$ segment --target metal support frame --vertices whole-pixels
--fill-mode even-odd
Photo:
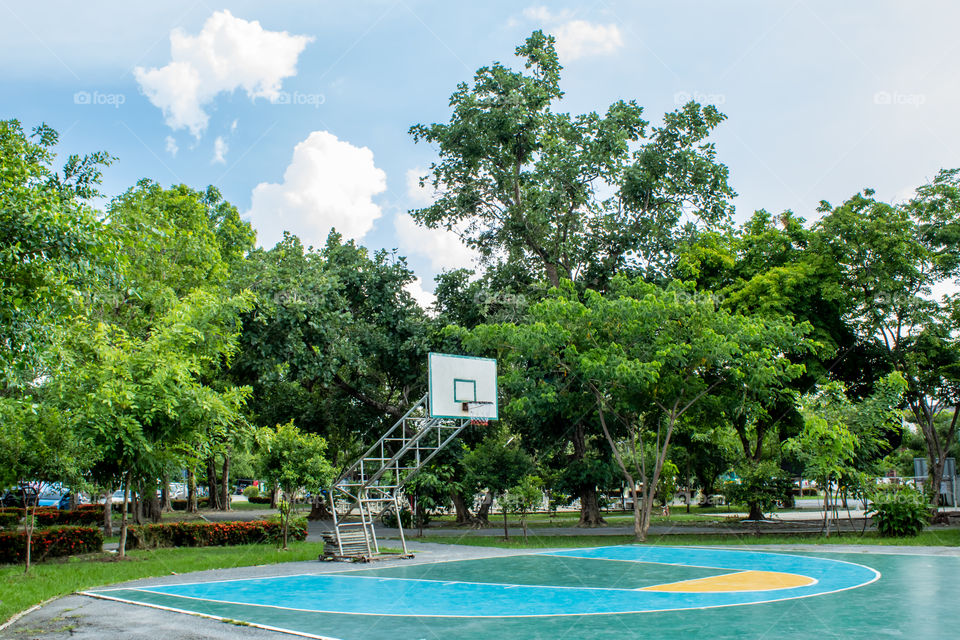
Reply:
[[[470,423],[470,419],[433,418],[429,414],[429,394],[425,394],[372,446],[340,475],[329,492],[338,557],[357,557],[355,544],[346,550],[343,538],[344,531],[359,528],[364,534],[367,559],[374,557],[380,553],[374,530],[374,521],[391,506],[396,514],[404,556],[409,554],[400,517],[400,508],[403,485],[418,473]],[[348,521],[355,509],[358,513],[359,521]]]

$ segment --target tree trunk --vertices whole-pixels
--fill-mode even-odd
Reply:
[[[217,510],[221,509],[219,501],[220,494],[219,491],[214,458],[212,455],[207,461],[208,503],[207,507],[212,510]]]
[[[154,523],[159,523],[162,518],[161,502],[157,495],[157,488],[155,483],[145,483],[146,485],[144,493],[147,494],[141,498],[144,509],[144,515]]]
[[[164,474],[162,477],[160,512],[173,512],[172,501],[169,488],[170,484],[169,474]]]
[[[112,510],[113,494],[114,490],[112,486],[108,486],[104,496],[104,520],[103,524],[104,528],[104,536],[108,537],[112,537],[113,533],[112,518]]]
[[[141,491],[131,491],[131,496],[132,508],[134,516],[134,522],[138,525],[142,525],[142,518]]]
[[[308,516],[308,520],[313,521],[324,520],[328,520],[332,519],[332,515],[327,507],[326,500],[324,500],[322,494],[312,496],[312,501],[311,510]]]
[[[187,484],[188,494],[187,499],[186,512],[191,513],[197,513],[197,502],[196,479],[195,473],[193,467],[189,467],[187,473]]]
[[[72,512],[77,510],[79,503],[78,491],[72,490],[70,493],[70,497],[68,506],[68,510]]]
[[[480,507],[477,512],[475,522],[478,525],[489,525],[489,513],[492,505],[493,499],[492,493],[488,491],[485,495]]]
[[[31,505],[28,501],[26,485],[21,484],[21,491],[23,499],[24,511],[24,533],[26,542],[25,557],[25,574],[29,573],[31,562],[32,540],[32,535],[34,527],[34,521],[37,502]]]
[[[230,496],[229,473],[230,462],[228,453],[224,452],[223,457],[221,490],[220,509],[226,511],[230,511]]]
[[[594,527],[607,525],[605,521],[600,514],[597,488],[594,486],[582,486],[579,490],[579,494],[581,505],[580,518],[578,524],[579,527]]]
[[[452,502],[454,506],[456,515],[456,524],[460,526],[471,524],[473,521],[473,517],[470,512],[463,495],[459,492],[451,490],[450,494]]]
[[[578,527],[592,527],[601,526],[606,524],[600,513],[596,486],[590,485],[583,485],[576,490],[580,499],[580,515]],[[584,428],[582,423],[578,423],[573,432],[572,441],[574,452],[574,460],[584,460],[587,448]]]
[[[130,494],[131,472],[128,470],[125,475],[123,494],[123,503],[121,509],[121,527],[119,544],[118,549],[118,554],[120,558],[125,557],[126,553],[126,543],[128,523],[128,513],[127,505]]]
[[[509,540],[508,526],[507,515],[507,511],[505,507],[502,510],[503,515],[503,519],[504,539]]]
[[[278,506],[280,489],[278,484],[274,483],[271,490],[271,497],[270,508],[275,510]]]
[[[764,515],[761,510],[759,504],[753,503],[749,503],[749,509],[748,520],[755,521],[759,521],[764,519]]]

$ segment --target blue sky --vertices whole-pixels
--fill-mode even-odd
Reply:
[[[429,291],[439,269],[469,264],[469,255],[452,237],[415,228],[405,213],[430,198],[410,183],[435,157],[430,146],[415,145],[407,133],[410,125],[448,120],[448,98],[458,82],[469,80],[476,69],[495,60],[514,65],[513,50],[536,27],[557,34],[562,64],[565,111],[603,110],[616,99],[637,99],[653,122],[688,98],[716,104],[729,118],[714,135],[720,160],[730,167],[738,219],[758,208],[790,209],[811,220],[820,199],[838,202],[864,187],[874,187],[882,198],[903,199],[943,167],[959,166],[960,42],[955,36],[960,7],[950,2],[636,2],[605,0],[591,3],[445,2],[393,0],[358,2],[84,2],[0,2],[0,118],[19,118],[27,128],[44,121],[61,132],[61,154],[107,150],[119,158],[106,172],[104,190],[112,198],[143,177],[200,188],[213,183],[250,218],[268,245],[287,227],[314,244],[322,242],[331,223],[371,248],[399,248]]]

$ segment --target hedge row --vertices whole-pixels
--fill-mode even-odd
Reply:
[[[171,505],[173,510],[178,511],[186,511],[187,506],[188,502],[186,499],[176,499],[171,501]],[[209,505],[209,498],[200,498],[196,501],[199,508],[205,508]]]
[[[248,502],[255,504],[270,504],[272,499],[268,496],[254,496],[252,497],[248,497]]]
[[[31,542],[31,560],[36,561],[57,557],[100,552],[103,545],[103,535],[97,527],[73,527],[60,527],[34,530]],[[22,531],[0,531],[0,564],[11,564],[24,562],[26,554],[26,537]]]
[[[59,510],[54,507],[37,507],[35,513],[37,527],[43,527],[67,525],[83,525],[98,524],[102,522],[104,517],[103,510],[103,505],[81,505],[75,511]],[[0,527],[9,525],[11,519],[14,525],[24,517],[26,511],[22,508],[6,508],[0,510]]]
[[[130,527],[128,533],[128,548],[134,548],[221,546],[251,544],[276,541],[282,539],[282,528],[280,523],[271,521],[228,521],[207,523],[189,522],[182,522],[136,526]],[[290,522],[288,536],[290,540],[302,541],[306,539],[307,529],[303,522]]]

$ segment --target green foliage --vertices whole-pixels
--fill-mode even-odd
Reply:
[[[666,506],[674,497],[678,488],[678,481],[679,469],[672,461],[666,460],[663,464],[660,478],[656,489],[655,496],[657,500],[662,506]]]
[[[279,541],[283,535],[281,522],[257,521],[229,521],[227,522],[181,522],[136,526],[130,527],[129,531],[131,548],[185,547],[203,546],[220,546],[254,544]],[[307,533],[306,520],[293,518],[288,525],[288,536],[295,540],[305,540]]]
[[[103,536],[99,528],[94,527],[65,526],[61,527],[40,529],[33,532],[31,542],[31,561],[40,561],[51,558],[101,552],[103,543]],[[26,556],[26,535],[21,531],[0,531],[0,565],[24,562]]]
[[[323,438],[314,434],[304,433],[291,423],[287,423],[271,428],[262,428],[257,431],[256,438],[260,459],[261,471],[265,478],[283,488],[286,495],[291,499],[300,491],[318,492],[332,481],[334,470],[325,456],[327,445]]]
[[[243,490],[242,495],[249,499],[250,498],[255,498],[260,496],[260,490],[258,486],[250,485]]]
[[[17,120],[0,121],[0,271],[3,275],[0,285],[0,389],[24,386],[33,382],[43,364],[50,362],[49,348],[55,335],[54,328],[67,321],[78,309],[82,290],[96,272],[107,268],[109,254],[99,242],[102,231],[96,213],[87,202],[98,195],[97,188],[101,180],[101,169],[114,159],[103,151],[82,157],[71,155],[59,174],[52,168],[58,133],[46,125],[39,125],[28,137]]]
[[[500,496],[511,487],[516,485],[526,476],[531,474],[535,468],[532,458],[522,449],[518,438],[510,434],[505,428],[502,427],[489,435],[463,458],[463,465],[468,475],[468,483],[479,490],[486,489],[490,491],[496,496]]]
[[[577,279],[602,290],[612,275],[621,269],[656,269],[676,242],[677,228],[685,214],[711,226],[726,221],[732,209],[728,200],[735,194],[727,184],[727,168],[715,160],[714,145],[706,140],[724,118],[714,107],[690,103],[664,116],[663,126],[650,128],[635,101],[617,101],[602,115],[595,112],[573,115],[552,110],[563,95],[559,85],[561,70],[553,37],[536,30],[516,51],[527,71],[514,71],[499,63],[477,69],[472,86],[461,82],[449,100],[453,113],[448,124],[416,125],[409,130],[415,140],[435,145],[441,158],[422,181],[431,184],[439,194],[434,205],[411,212],[416,220],[427,227],[454,229],[490,263],[559,285],[561,279]],[[682,233],[692,233],[692,223]]]
[[[55,507],[39,507],[33,510],[37,527],[44,527],[66,525],[70,526],[99,524],[104,520],[103,505],[83,505],[74,511],[60,510]],[[26,510],[21,508],[0,508],[0,523],[7,522],[18,522],[24,517]],[[4,525],[0,524],[0,529]]]
[[[922,493],[910,487],[903,486],[892,488],[884,488],[873,493],[871,513],[880,535],[886,537],[910,537],[917,536],[930,521],[930,506]]]
[[[741,483],[729,482],[723,487],[728,503],[743,504],[750,506],[751,515],[755,517],[772,511],[780,501],[787,499],[792,489],[792,482],[790,477],[775,463],[769,460],[757,463],[745,462],[736,469]]]
[[[500,500],[503,507],[507,511],[524,515],[541,504],[543,497],[543,480],[534,475],[527,475],[516,484],[506,490]]]
[[[384,526],[390,528],[398,528],[396,513],[391,507],[391,509],[384,511],[381,517],[381,521]],[[414,525],[414,517],[410,509],[401,506],[400,515],[400,521],[405,529]],[[424,520],[424,527],[426,523]]]

